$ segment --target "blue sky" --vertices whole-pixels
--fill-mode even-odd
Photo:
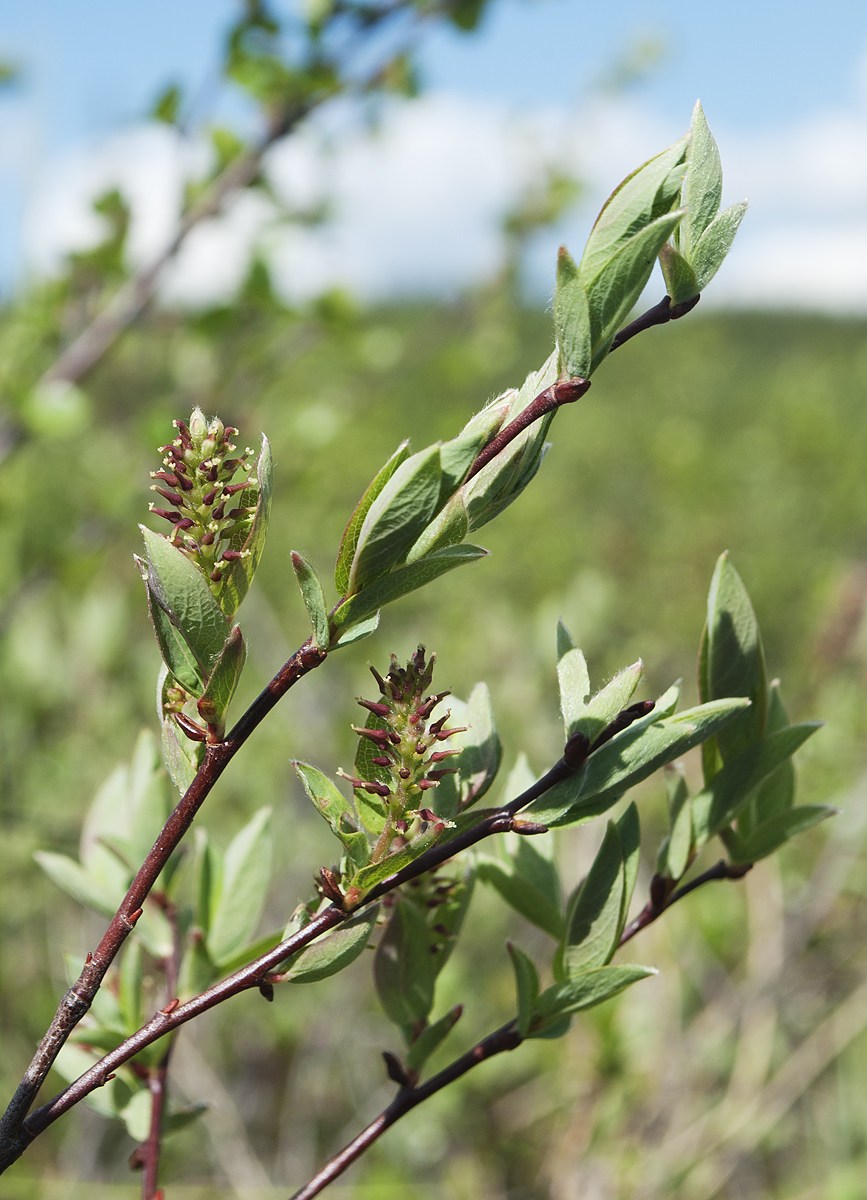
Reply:
[[[423,81],[439,103],[439,122],[478,127],[478,136],[490,136],[495,113],[501,124],[537,117],[546,130],[592,119],[629,153],[645,153],[641,137],[672,140],[687,124],[694,99],[700,96],[731,169],[732,184],[756,199],[754,230],[764,231],[782,263],[787,235],[803,261],[812,254],[816,271],[823,266],[808,225],[824,212],[833,245],[844,258],[856,232],[867,252],[867,196],[859,170],[867,127],[867,6],[844,0],[828,0],[821,6],[792,1],[784,8],[767,0],[681,4],[622,0],[615,6],[567,0],[493,0],[480,30],[470,37],[444,27],[426,40],[421,57]],[[50,196],[64,190],[63,164],[73,163],[81,176],[88,156],[110,141],[117,157],[118,136],[137,124],[161,87],[181,80],[198,99],[199,112],[206,116],[219,94],[214,71],[224,30],[236,7],[232,0],[13,0],[0,14],[0,54],[22,62],[23,84],[0,99],[0,218],[6,230],[0,251],[0,281],[8,282],[26,261],[40,261],[39,235],[27,214],[38,212],[55,252],[72,233],[51,233]],[[630,90],[607,125],[589,99],[605,71],[632,42],[644,36],[663,46],[661,59],[645,81]],[[436,143],[439,127],[429,106],[420,126]],[[491,245],[478,252],[479,271],[492,262]],[[620,168],[616,145],[610,146],[611,169]],[[68,212],[57,228],[77,228]],[[23,218],[26,250],[18,248]],[[375,162],[366,168],[375,189]],[[413,140],[405,129],[401,146]],[[227,110],[241,116],[240,104]]]

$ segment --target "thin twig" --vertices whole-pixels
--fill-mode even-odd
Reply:
[[[677,305],[672,305],[670,297],[666,295],[658,304],[653,306],[617,333],[610,346],[609,353],[613,352],[631,338],[649,328],[683,317],[697,305],[700,299],[700,295]]]
[[[686,884],[669,892],[666,885],[671,883],[656,874],[651,881],[650,898],[644,908],[624,930],[619,943],[621,947],[638,933],[654,922],[671,906],[698,888],[709,882],[720,880],[740,880],[753,868],[753,863],[741,864],[732,864],[720,859],[716,864]]]
[[[479,1042],[470,1050],[421,1086],[401,1088],[389,1106],[351,1142],[328,1162],[306,1185],[292,1195],[291,1200],[308,1200],[317,1195],[353,1163],[394,1123],[428,1098],[453,1082],[481,1063],[501,1053],[515,1049],[524,1040],[515,1027],[515,1022],[511,1021]]]
[[[161,1149],[163,1123],[167,1091],[168,1068],[171,1049],[171,1044],[160,1064],[149,1072],[148,1085],[151,1095],[151,1107],[149,1135],[143,1148],[144,1168],[142,1183],[142,1200],[155,1200],[158,1190],[158,1177]]]

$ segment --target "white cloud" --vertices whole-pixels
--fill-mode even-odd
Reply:
[[[573,113],[550,109],[516,114],[502,105],[441,94],[410,103],[394,102],[375,129],[318,124],[273,150],[266,166],[275,191],[290,208],[310,209],[326,199],[332,216],[325,225],[275,225],[275,209],[261,197],[241,196],[222,217],[197,228],[163,282],[164,301],[197,305],[227,298],[243,277],[251,253],[258,246],[270,257],[278,287],[295,300],[337,284],[365,298],[452,292],[494,274],[502,260],[501,219],[545,163],[558,163],[586,183],[587,204],[577,215],[540,238],[530,261],[530,283],[540,296],[551,289],[554,248],[562,236],[578,252],[598,205],[623,174],[681,134],[645,107],[621,101]],[[776,131],[748,133],[717,130],[726,174],[725,204],[750,196],[750,211],[730,257],[708,294],[712,303],[810,306],[838,311],[867,311],[867,93],[863,110],[817,113],[808,120]],[[205,163],[205,149],[183,145],[169,130],[147,126],[54,163],[39,191],[29,224],[30,260],[41,270],[52,270],[65,250],[96,239],[100,232],[89,206],[93,197],[116,181],[130,197],[134,215],[130,257],[139,264],[165,244],[177,218],[184,180]]]

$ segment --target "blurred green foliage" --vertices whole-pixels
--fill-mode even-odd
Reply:
[[[845,1001],[865,977],[863,895],[865,676],[864,604],[867,597],[867,324],[812,316],[700,312],[632,341],[604,365],[585,399],[561,412],[552,428],[553,448],[532,488],[480,539],[492,557],[386,610],[376,636],[334,658],[284,700],[210,798],[202,820],[222,846],[260,805],[273,804],[279,878],[262,929],[282,923],[331,851],[326,829],[304,799],[288,759],[351,766],[356,695],[367,690],[366,663],[407,656],[420,640],[438,655],[438,683],[465,697],[479,678],[489,682],[510,765],[522,749],[540,772],[560,754],[554,630],[561,615],[599,680],[641,655],[651,696],[683,674],[686,705],[696,701],[694,670],[708,582],[719,551],[729,548],[762,622],[770,673],[781,677],[792,720],[822,716],[830,725],[800,756],[800,803],[844,800],[844,815],[737,884],[715,885],[686,902],[643,936],[640,959],[661,966],[661,977],[582,1019],[564,1043],[535,1042],[485,1065],[392,1130],[338,1196],[611,1197],[854,1199],[867,1157],[866,1002]],[[99,305],[119,266],[125,218],[118,196],[102,205],[112,234],[98,251],[75,258],[65,279],[31,291],[0,315],[0,563],[0,749],[3,1090],[11,1092],[64,987],[61,950],[84,955],[101,929],[43,879],[31,856],[40,848],[75,854],[81,818],[97,785],[131,750],[140,726],[155,728],[154,685],[159,662],[132,553],[138,551],[157,447],[194,404],[240,427],[242,447],[266,431],[275,452],[275,501],[269,541],[243,621],[251,656],[236,705],[237,713],[309,632],[289,553],[299,550],[327,577],[346,518],[375,470],[407,435],[415,448],[452,436],[482,403],[538,366],[551,350],[550,314],[520,306],[509,287],[488,289],[450,306],[416,303],[364,311],[336,292],[301,312],[283,307],[258,262],[233,306],[191,315],[153,309],[123,337],[82,386],[32,390],[57,350]],[[215,1176],[214,1196],[272,1179],[283,1196],[391,1096],[378,1056],[392,1035],[370,997],[365,957],[344,975],[307,989],[279,989],[273,1006],[244,995],[186,1032],[178,1045],[176,1086],[181,1094],[215,1101],[206,1125],[167,1142],[166,1178],[192,1183]],[[459,1036],[468,1045],[511,1012],[513,985],[503,942],[511,934],[531,951],[536,934],[478,888],[464,948],[442,976],[441,1008],[468,1003]],[[127,1195],[96,1183],[128,1184],[126,1136],[81,1109],[52,1128],[7,1176],[10,1196],[54,1195],[43,1179],[92,1179],[87,1195]],[[588,867],[602,831],[568,833],[560,866],[570,887]],[[643,821],[663,835],[666,809],[660,780],[640,791]],[[791,1051],[807,1037],[816,1052],[809,1062]],[[654,864],[642,863],[639,896]]]

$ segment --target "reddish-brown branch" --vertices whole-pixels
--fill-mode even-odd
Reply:
[[[363,1154],[391,1125],[438,1091],[447,1086],[481,1063],[501,1053],[515,1049],[524,1040],[515,1028],[512,1021],[500,1029],[484,1038],[469,1051],[425,1083],[417,1087],[401,1088],[390,1105],[302,1188],[292,1195],[291,1200],[310,1200],[332,1182]]]
[[[421,1086],[402,1088],[389,1106],[345,1147],[340,1151],[303,1187],[293,1194],[290,1200],[312,1200],[370,1148],[387,1129],[419,1104],[476,1066],[497,1054],[514,1049],[523,1042],[513,1020],[481,1041],[469,1051]],[[651,889],[652,898],[647,907],[625,930],[620,942],[621,946],[654,921],[673,904],[706,883],[724,879],[741,879],[751,868],[753,864],[733,865],[721,861],[685,885],[665,895],[664,880],[655,875]]]
[[[332,906],[313,918],[309,924],[267,953],[186,1003],[161,1010],[134,1035],[104,1057],[61,1093],[32,1114],[24,1123],[19,1139],[22,1143],[19,1155],[31,1140],[93,1090],[103,1085],[114,1071],[150,1044],[216,1005],[244,991],[259,987],[286,959],[363,908],[401,885],[434,869],[457,854],[489,836],[504,832],[532,834],[544,831],[546,827],[518,819],[515,814],[577,769],[583,760],[567,748],[567,754],[539,781],[508,805],[480,817],[477,824],[427,851],[416,860],[381,881],[357,905],[344,908]]]
[[[43,1081],[71,1031],[87,1011],[110,966],[136,922],[146,899],[169,858],[189,828],[199,809],[230,761],[264,717],[296,682],[325,659],[326,653],[308,640],[287,662],[248,709],[222,743],[207,747],[205,759],[193,782],[172,813],[130,886],[125,898],[77,981],[64,996],[45,1036],[0,1123],[0,1171],[18,1158],[33,1136],[24,1127],[24,1120]]]
[[[732,864],[720,859],[716,864],[686,884],[674,889],[671,882],[658,875],[654,875],[651,881],[650,898],[644,908],[625,928],[619,943],[621,947],[638,933],[649,926],[674,904],[698,888],[709,882],[720,880],[740,880],[752,869],[754,864]]]
[[[588,391],[591,382],[578,378],[558,382],[541,393],[482,450],[473,463],[467,475],[465,482],[469,481],[522,432],[541,417],[561,406],[576,401]]]
[[[692,299],[673,306],[670,298],[667,294],[658,304],[653,306],[617,333],[610,346],[609,353],[614,351],[633,337],[647,329],[683,317],[698,304],[701,296],[696,296]]]
[[[167,1096],[168,1065],[171,1051],[170,1047],[160,1064],[150,1071],[148,1085],[151,1095],[151,1104],[150,1125],[148,1138],[143,1148],[144,1165],[142,1183],[142,1200],[156,1200],[158,1193],[158,1177],[161,1152],[163,1123]]]

